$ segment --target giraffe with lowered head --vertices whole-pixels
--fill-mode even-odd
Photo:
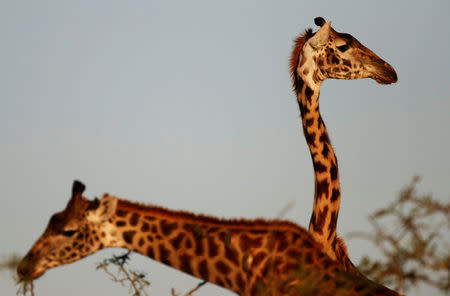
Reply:
[[[326,253],[332,258],[340,262],[347,268],[353,269],[353,265],[348,256],[343,240],[337,236],[336,229],[341,197],[339,179],[337,159],[319,110],[319,94],[322,83],[326,78],[345,79],[371,78],[382,84],[389,84],[397,81],[397,76],[393,67],[384,61],[349,34],[336,32],[331,26],[331,22],[327,22],[321,17],[317,17],[314,22],[321,28],[315,33],[310,29],[296,39],[290,62],[290,68],[294,89],[300,109],[304,134],[312,157],[315,177],[315,189],[313,211],[310,221],[309,230],[317,242],[321,243]]]
[[[309,232],[295,224],[287,221],[258,219],[254,220],[228,220],[181,211],[175,211],[155,206],[135,203],[106,194],[100,199],[89,200],[82,196],[85,186],[76,180],[72,188],[72,195],[65,209],[51,217],[46,229],[19,264],[17,271],[19,278],[26,280],[38,278],[51,268],[79,260],[102,249],[110,247],[119,247],[134,251],[179,270],[233,291],[240,295],[305,295],[298,291],[309,291],[306,295],[368,295],[375,296],[388,295],[395,296],[399,294],[383,286],[370,281],[361,275],[346,271],[342,266],[327,255]]]

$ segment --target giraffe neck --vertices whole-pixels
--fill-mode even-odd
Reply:
[[[313,163],[315,180],[315,188],[313,212],[310,221],[309,230],[315,239],[322,244],[326,253],[333,259],[337,259],[336,250],[342,241],[337,241],[336,228],[340,204],[340,189],[337,160],[332,146],[329,139],[327,131],[319,110],[319,97],[321,82],[317,77],[317,72],[310,73],[301,69],[301,75],[297,75],[297,98],[300,109],[304,134],[309,148]]]
[[[242,295],[254,295],[259,282],[264,282],[271,276],[280,276],[298,268],[298,262],[312,261],[311,252],[316,252],[314,259],[323,260],[315,268],[324,263],[326,256],[308,232],[296,225],[287,221],[245,220],[225,220],[179,211],[174,211],[154,206],[145,206],[119,199],[116,213],[106,226],[104,226],[100,248],[111,247],[121,247],[138,252],[155,260],[192,275],[218,285]]]

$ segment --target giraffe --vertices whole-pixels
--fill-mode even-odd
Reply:
[[[40,277],[48,269],[79,260],[86,256],[108,247],[120,247],[140,253],[162,263],[235,292],[240,295],[374,295],[389,295],[393,296],[398,294],[361,276],[344,270],[342,266],[325,254],[309,232],[291,222],[276,220],[269,221],[261,219],[251,220],[226,220],[204,215],[196,215],[188,212],[171,210],[157,206],[135,203],[106,194],[100,199],[90,200],[83,196],[85,185],[75,180],[72,187],[72,194],[65,209],[52,216],[45,230],[19,264],[17,270],[20,279],[34,279]],[[299,294],[299,288],[309,292]],[[319,282],[319,286],[315,288],[312,284]]]
[[[336,229],[341,197],[339,179],[337,159],[319,110],[319,94],[322,83],[326,78],[345,79],[371,78],[382,84],[389,84],[397,81],[397,76],[393,67],[384,61],[349,34],[336,32],[331,26],[331,22],[326,22],[322,17],[318,17],[313,21],[321,28],[315,33],[310,29],[296,39],[290,60],[290,71],[301,114],[303,131],[313,162],[315,181],[315,188],[313,210],[309,226],[309,230],[317,242],[321,243],[326,253],[332,258],[340,262],[348,269],[353,269],[354,267],[348,256],[345,244],[342,239],[337,236]]]

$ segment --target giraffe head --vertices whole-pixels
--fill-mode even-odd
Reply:
[[[374,53],[363,45],[355,38],[349,34],[336,32],[331,26],[331,21],[327,22],[321,17],[317,17],[314,22],[321,28],[313,34],[311,29],[307,30],[305,34],[296,39],[290,62],[291,71],[295,86],[299,75],[310,81],[312,83],[317,84],[328,78],[343,79],[350,79],[371,78],[382,84],[389,84],[397,81],[397,76],[393,67],[380,58]]]
[[[112,196],[105,195],[102,199],[90,201],[81,196],[85,188],[82,183],[75,181],[72,188],[72,195],[65,209],[51,217],[46,229],[19,264],[17,270],[19,278],[24,279],[34,279],[40,277],[47,269],[72,262],[93,253],[99,249],[103,248],[102,239],[106,239],[104,228],[108,225],[107,221],[114,215],[117,204],[117,198]]]

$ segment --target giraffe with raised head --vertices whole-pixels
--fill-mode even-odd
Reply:
[[[76,180],[72,188],[72,195],[65,209],[51,217],[46,229],[19,264],[17,272],[20,279],[34,279],[40,277],[48,269],[73,262],[107,247],[120,247],[140,253],[162,263],[235,292],[240,295],[367,295],[399,295],[387,288],[372,282],[361,275],[346,271],[342,266],[325,254],[309,232],[293,223],[287,221],[271,220],[227,220],[180,211],[174,211],[155,206],[135,203],[106,194],[101,199],[89,200],[82,196],[85,186]],[[298,291],[310,291],[302,294]]]
[[[397,81],[397,76],[393,67],[384,61],[349,34],[336,32],[331,26],[331,22],[327,22],[321,17],[317,17],[314,22],[321,28],[315,33],[310,29],[296,39],[290,62],[290,69],[293,82],[293,88],[296,93],[301,115],[304,135],[309,148],[313,163],[315,179],[315,189],[313,211],[310,221],[309,229],[316,241],[322,244],[325,252],[332,258],[340,262],[347,268],[354,268],[348,256],[345,245],[342,239],[337,236],[336,229],[341,197],[337,160],[324,123],[319,110],[319,95],[322,82],[327,78],[346,79],[372,78],[381,84],[389,84]]]

